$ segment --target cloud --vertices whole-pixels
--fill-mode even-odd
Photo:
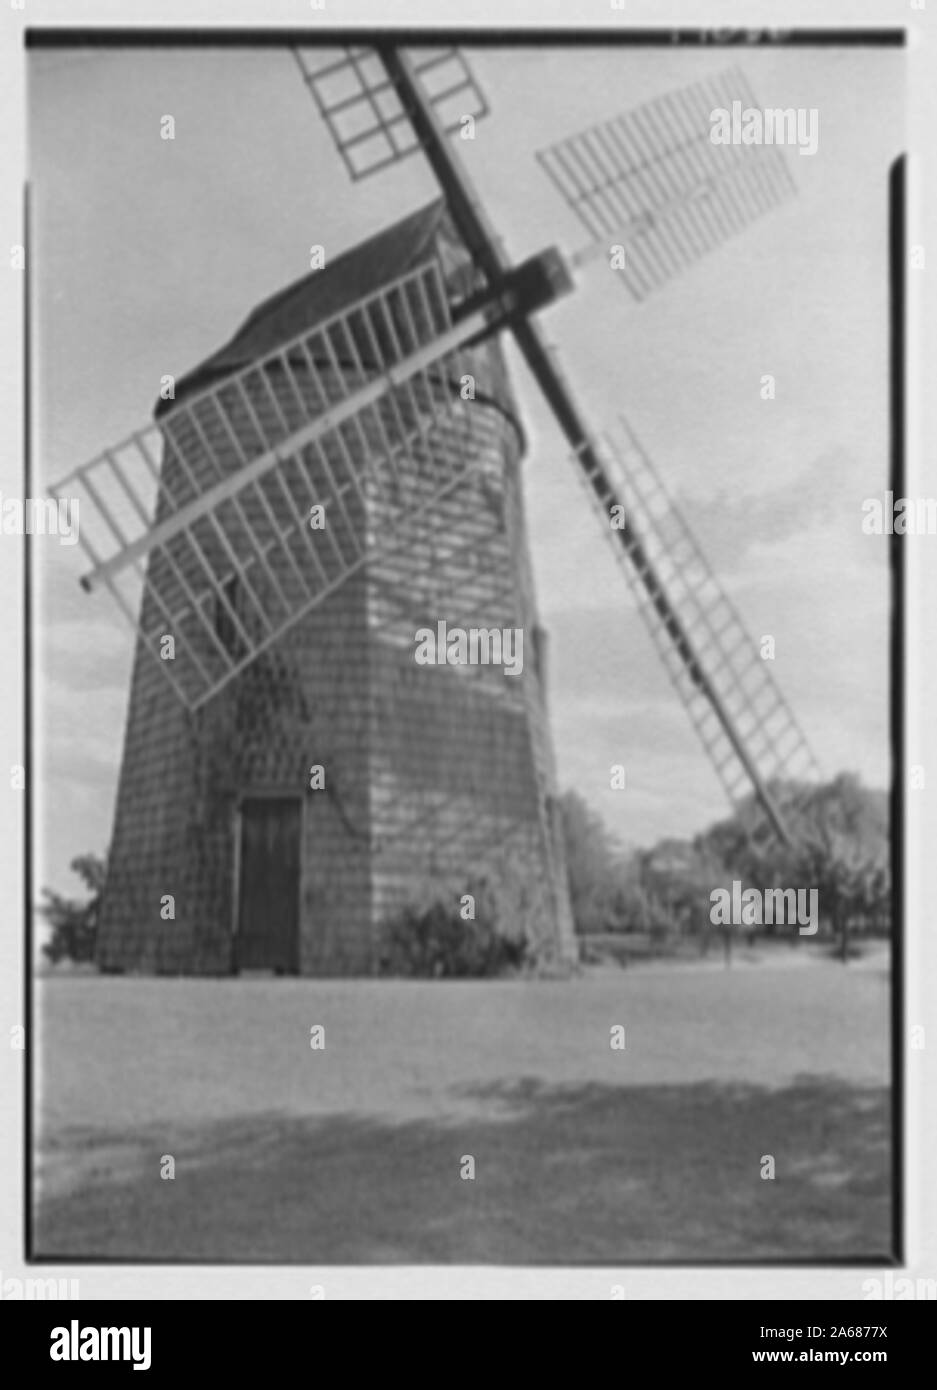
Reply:
[[[832,447],[819,455],[793,478],[785,478],[773,487],[732,488],[723,483],[714,487],[685,489],[676,498],[677,504],[692,523],[693,531],[717,574],[723,576],[739,569],[755,547],[780,547],[794,539],[811,538],[817,563],[823,564],[822,549],[852,548],[866,560],[871,558],[870,549],[862,546],[861,500],[885,484],[885,468],[868,471],[863,480],[855,457],[842,447]]]

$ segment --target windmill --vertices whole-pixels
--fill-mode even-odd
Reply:
[[[523,429],[504,373],[498,337],[510,332],[563,433],[592,504],[636,594],[645,621],[731,800],[756,799],[762,832],[788,837],[778,787],[813,772],[812,757],[792,714],[631,428],[623,420],[614,438],[592,432],[534,316],[573,288],[572,270],[614,243],[625,250],[622,284],[638,300],[786,196],[792,185],[777,150],[711,146],[707,111],[742,83],[738,73],[653,102],[541,152],[540,162],[590,234],[591,247],[568,260],[554,247],[512,266],[449,139],[488,107],[459,50],[351,49],[294,51],[300,70],[354,181],[420,151],[437,177],[442,199],[257,310],[230,344],[160,402],[155,423],[76,470],[52,491],[84,494],[82,543],[91,563],[84,587],[110,591],[138,633],[110,874],[101,920],[102,967],[215,972],[259,966],[312,973],[360,973],[376,967],[378,915],[404,897],[421,873],[513,868],[520,915],[542,949],[571,955],[573,941],[545,702],[545,638],[536,621],[517,466]],[[428,701],[414,692],[413,618],[438,616],[442,607],[531,635],[534,653],[516,682],[489,667],[452,672]],[[424,768],[424,742],[451,753],[448,775]],[[309,857],[338,869],[310,882]],[[125,584],[143,581],[139,617]]]

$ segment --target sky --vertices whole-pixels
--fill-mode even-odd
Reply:
[[[460,152],[513,261],[553,244],[574,253],[586,238],[533,158],[535,151],[594,122],[740,62],[760,104],[818,110],[820,142],[815,156],[784,152],[799,192],[637,305],[601,260],[578,273],[576,290],[541,316],[542,324],[596,432],[625,414],[683,509],[753,635],[775,637],[774,673],[827,776],[848,769],[874,787],[889,781],[887,540],[862,533],[863,500],[883,496],[888,474],[886,178],[903,142],[903,57],[893,50],[540,49],[465,50],[492,112]],[[131,50],[31,52],[29,67],[29,144],[33,245],[35,492],[148,421],[164,374],[181,375],[224,342],[258,302],[308,272],[311,244],[334,255],[437,196],[430,174],[416,158],[352,185],[287,50]],[[581,792],[624,846],[695,833],[726,809],[719,783],[656,655],[543,399],[510,344],[509,363],[530,440],[523,476],[539,611],[550,636],[550,707],[560,785]],[[73,856],[105,849],[110,835],[133,651],[133,633],[106,596],[82,592],[83,552],[48,538],[33,548],[38,557],[36,718],[38,882],[68,889]],[[610,765],[626,767],[626,789],[610,789]],[[761,398],[762,375],[776,377],[776,399]],[[175,120],[175,140],[160,139],[161,117]]]

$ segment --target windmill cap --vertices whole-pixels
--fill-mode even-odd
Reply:
[[[178,405],[182,399],[203,390],[270,353],[297,336],[431,258],[436,252],[436,239],[446,214],[443,200],[436,200],[341,254],[324,269],[311,272],[257,305],[229,342],[176,382],[174,399],[157,401],[154,412],[156,419]]]

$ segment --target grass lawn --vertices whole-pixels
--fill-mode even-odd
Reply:
[[[37,1170],[36,1255],[47,1256],[330,1263],[556,1263],[884,1258],[890,1254],[888,982],[887,969],[802,962],[759,968],[708,963],[588,972],[574,981],[437,983],[276,979],[196,980],[48,976],[38,984]],[[610,1048],[610,1029],[625,1025],[625,1051]],[[325,1048],[310,1048],[310,1028],[325,1026]],[[775,1180],[761,1178],[763,1155],[774,1157]],[[176,1162],[172,1181],[159,1177],[165,1154]],[[459,1176],[466,1154],[474,1158],[474,1181]]]

